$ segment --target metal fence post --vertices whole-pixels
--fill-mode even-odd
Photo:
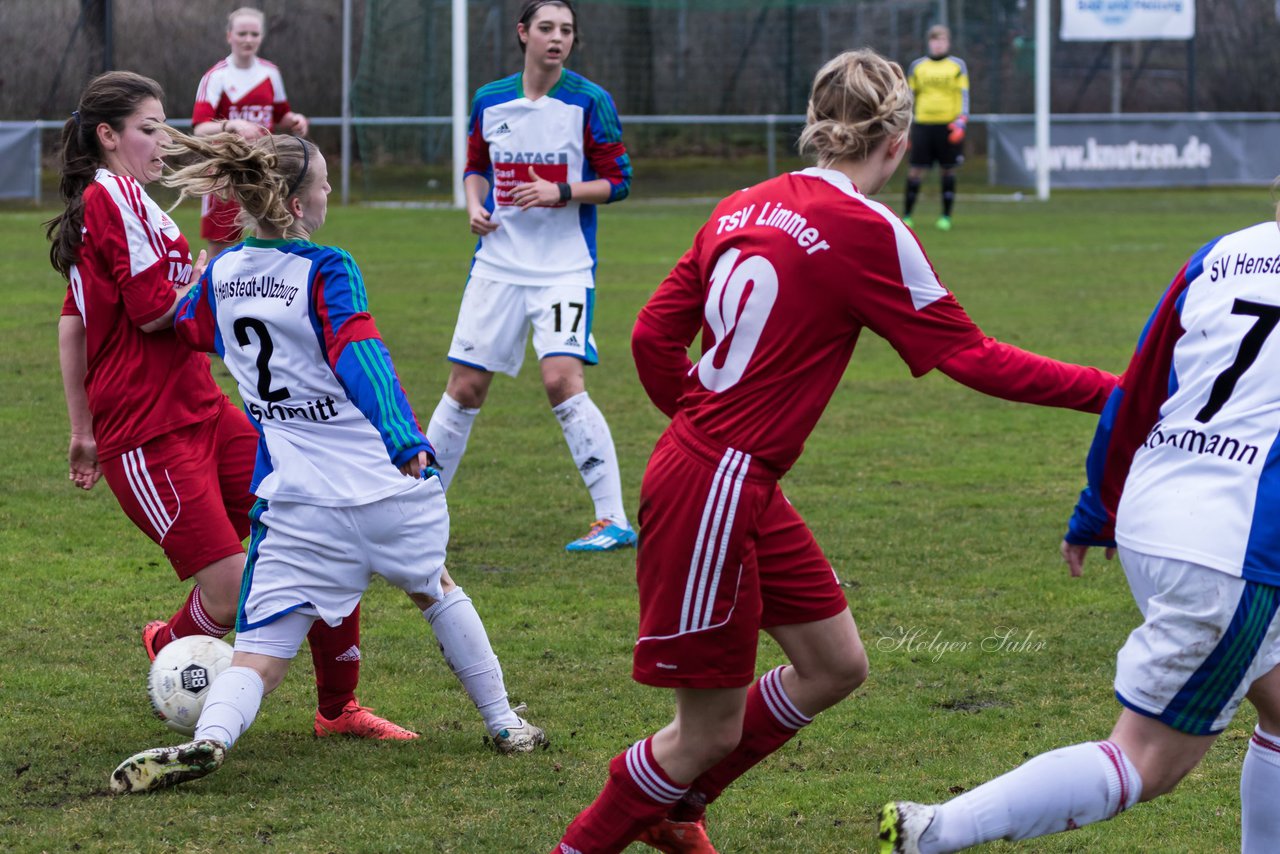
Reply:
[[[766,131],[767,135],[766,142],[768,171],[766,177],[771,177],[777,174],[776,130],[777,122],[777,117],[772,114],[766,115]]]
[[[41,204],[42,200],[42,188],[41,184],[42,178],[41,162],[42,148],[41,144],[42,138],[41,124],[37,121],[34,125],[33,142],[34,178],[33,197],[37,206]]]

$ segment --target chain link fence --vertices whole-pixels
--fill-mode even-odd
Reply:
[[[969,63],[974,114],[1030,113],[1033,105],[1034,3],[1019,0],[577,0],[581,40],[568,65],[610,90],[626,123],[625,138],[637,168],[636,195],[722,194],[794,163],[795,117],[803,113],[809,80],[823,61],[843,49],[870,46],[905,65],[923,52],[925,29],[943,19],[952,27],[955,52]],[[189,118],[198,81],[205,69],[226,55],[225,16],[239,0],[3,0],[0,4],[0,119],[55,119],[68,115],[85,80],[107,66],[138,71],[162,82],[169,117]],[[352,188],[357,199],[450,198],[450,0],[354,0],[352,105],[355,118],[417,117],[415,123],[356,125]],[[1116,52],[1110,44],[1064,43],[1054,37],[1051,89],[1055,112],[1108,112],[1117,101],[1124,112],[1280,111],[1280,88],[1270,85],[1280,71],[1280,55],[1269,48],[1280,41],[1275,5],[1254,0],[1198,0],[1196,38],[1191,42],[1126,43]],[[294,108],[315,117],[341,115],[341,13],[339,0],[259,0],[268,20],[262,55],[281,66]],[[469,89],[519,70],[522,62],[514,32],[519,0],[469,0]],[[337,151],[338,130],[322,121],[313,134],[326,151]],[[46,163],[52,155],[57,133],[43,133]],[[985,151],[983,128],[977,127],[970,151]]]

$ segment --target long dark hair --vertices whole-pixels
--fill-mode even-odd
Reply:
[[[97,127],[104,122],[117,132],[123,131],[126,121],[148,97],[163,101],[163,91],[156,81],[133,72],[111,71],[93,78],[82,92],[77,108],[62,129],[60,168],[60,196],[64,204],[64,211],[46,223],[46,237],[51,241],[50,258],[52,266],[65,278],[69,278],[72,265],[76,263],[84,217],[83,193],[93,181],[104,160],[97,134]]]
[[[573,19],[574,35],[574,51],[582,47],[581,35],[579,29],[577,14],[570,0],[526,0],[521,8],[521,13],[517,23],[523,25],[528,30],[532,19],[536,12],[541,8],[548,5],[554,5],[563,7],[569,11]],[[517,41],[523,55],[526,50],[526,44],[517,36]]]

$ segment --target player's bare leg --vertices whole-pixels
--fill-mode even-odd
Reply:
[[[471,408],[480,408],[484,403],[494,376],[492,372],[457,363],[452,363],[445,391],[462,405]]]
[[[782,685],[792,703],[807,716],[811,717],[843,700],[867,679],[868,661],[855,621],[848,610],[827,619],[808,623],[773,627],[767,630],[782,648],[792,665],[782,673]]]
[[[1137,770],[1142,781],[1141,803],[1172,791],[1176,786],[1201,760],[1216,739],[1216,735],[1189,735],[1151,718],[1124,708],[1108,740],[1121,748]]]

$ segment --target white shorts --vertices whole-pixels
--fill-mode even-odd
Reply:
[[[487,371],[517,376],[524,358],[529,329],[533,329],[533,347],[539,360],[549,356],[572,356],[591,366],[599,362],[592,330],[595,288],[579,286],[541,286],[510,284],[472,277],[465,288],[448,357],[450,361]]]
[[[313,615],[292,611],[283,614],[271,622],[260,624],[249,630],[236,633],[234,640],[234,651],[265,655],[288,660],[293,659],[317,618]]]
[[[438,600],[442,598],[441,581],[449,532],[449,515],[439,479],[435,477],[414,483],[405,492],[368,504],[351,507],[325,507],[284,501],[258,501],[251,514],[253,525],[242,585],[236,631],[245,632],[294,612],[316,616],[335,627],[354,610],[374,573],[408,593],[422,593]]]
[[[1276,619],[1280,588],[1253,582],[1193,563],[1143,554],[1121,546],[1119,552],[1132,592],[1146,621],[1132,632],[1118,654],[1115,691],[1122,705],[1190,735],[1208,735],[1220,732],[1228,725],[1251,684],[1280,663],[1280,620]]]

